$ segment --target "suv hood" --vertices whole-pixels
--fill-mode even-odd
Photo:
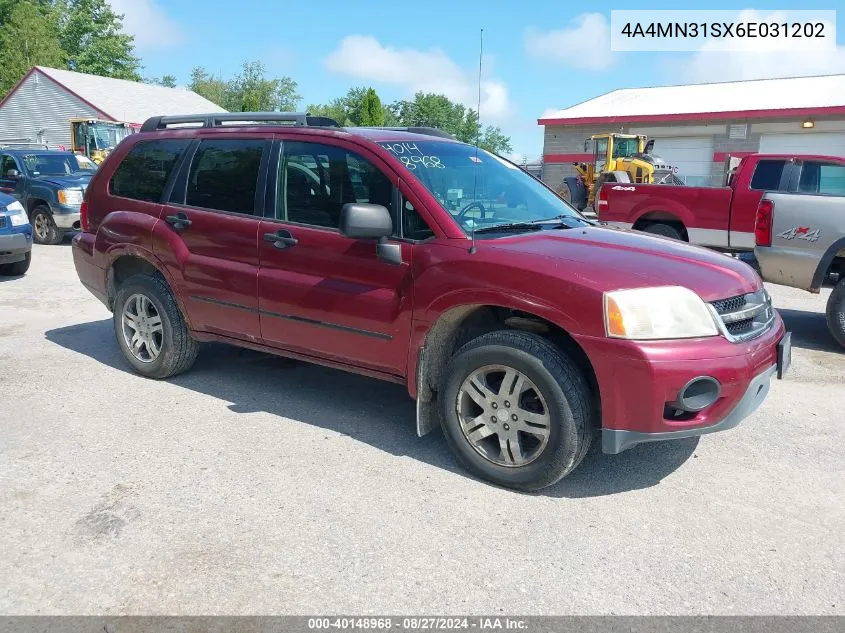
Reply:
[[[34,180],[53,185],[60,188],[80,188],[84,191],[91,179],[93,174],[82,174],[78,175],[59,176],[51,175],[34,176]]]
[[[485,244],[491,249],[509,251],[529,257],[534,261],[525,261],[531,270],[545,270],[553,275],[561,262],[572,262],[567,268],[582,283],[600,292],[641,287],[675,285],[688,287],[706,301],[715,301],[756,291],[762,285],[759,276],[751,267],[729,256],[673,240],[629,230],[589,226],[581,228],[548,230],[492,240]]]

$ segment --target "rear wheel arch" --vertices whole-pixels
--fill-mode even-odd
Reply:
[[[499,305],[485,304],[456,306],[443,312],[426,334],[423,345],[417,352],[416,377],[416,394],[418,405],[418,431],[421,436],[439,425],[436,409],[438,391],[443,382],[449,361],[456,352],[469,342],[488,333],[504,329],[510,329],[535,333],[550,341],[564,354],[570,357],[582,372],[590,388],[595,409],[600,412],[600,396],[595,371],[585,351],[565,329],[549,320],[533,313]]]
[[[831,272],[838,272],[841,278],[845,273],[845,237],[838,240],[831,245],[820,259],[813,277],[810,290],[817,293],[823,285],[826,278]]]
[[[658,210],[654,210],[644,214],[637,219],[633,225],[633,229],[641,231],[646,231],[648,227],[654,224],[662,224],[670,226],[676,229],[680,234],[684,241],[689,241],[689,235],[686,225],[683,220],[673,213],[668,211]]]
[[[106,283],[108,305],[109,309],[113,309],[114,300],[121,285],[133,276],[138,274],[160,277],[168,287],[176,302],[186,322],[190,329],[190,323],[188,315],[181,297],[175,290],[175,285],[163,266],[149,257],[146,253],[136,252],[126,252],[115,256],[108,268]]]

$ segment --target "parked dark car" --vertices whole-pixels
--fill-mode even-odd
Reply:
[[[595,226],[539,181],[505,159],[426,129],[345,128],[301,114],[235,114],[153,118],[116,148],[93,177],[82,207],[82,232],[73,238],[73,258],[81,282],[112,311],[117,343],[134,371],[159,380],[187,370],[196,358],[199,341],[220,341],[334,367],[406,385],[417,404],[417,429],[420,436],[440,426],[456,456],[476,474],[499,484],[529,491],[553,484],[577,467],[599,429],[604,452],[618,453],[638,443],[687,437],[732,428],[762,404],[773,376],[788,368],[789,338],[758,275],[748,265],[707,250],[643,233]]]
[[[65,233],[79,228],[80,208],[84,192],[94,172],[82,168],[73,153],[40,149],[16,149],[0,147],[0,192],[8,194],[19,200],[26,210],[33,228],[34,241],[40,244],[56,244],[61,242]]]
[[[32,245],[32,229],[25,211],[21,203],[14,198],[6,194],[0,193],[0,275],[7,276],[22,275],[26,273],[30,265]]]

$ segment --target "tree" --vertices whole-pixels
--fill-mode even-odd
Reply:
[[[360,102],[360,126],[383,126],[385,119],[385,113],[380,99],[373,88],[368,88],[364,93]]]
[[[393,126],[398,125],[398,120],[391,107],[383,104],[373,88],[355,87],[350,89],[345,96],[333,100],[327,104],[311,104],[306,111],[316,116],[326,116],[336,120],[341,126]]]
[[[241,73],[228,81],[213,75],[203,67],[197,67],[192,70],[189,87],[202,96],[223,108],[230,111],[294,111],[302,97],[297,93],[297,83],[289,77],[266,79],[264,65],[259,61],[253,62],[244,62]]]
[[[205,98],[221,107],[225,107],[228,87],[226,82],[221,79],[210,74],[205,68],[199,67],[195,67],[191,73],[190,89]]]
[[[482,134],[479,146],[492,152],[499,154],[509,153],[513,151],[511,141],[509,137],[505,136],[499,127],[487,126]]]
[[[297,83],[289,77],[283,77],[275,79],[265,79],[265,66],[259,61],[243,62],[242,72],[229,82],[228,87],[227,103],[223,107],[231,111],[255,112],[260,111],[294,111],[302,97],[297,93]]]
[[[482,129],[479,122],[477,112],[458,103],[453,102],[445,96],[433,93],[417,92],[412,100],[404,100],[392,104],[391,109],[395,114],[400,126],[436,127],[451,134],[463,142],[478,145],[483,148],[496,153],[502,153],[511,151],[510,139],[498,127],[488,126]]]
[[[175,76],[168,74],[166,74],[161,77],[147,78],[143,79],[145,83],[158,85],[171,88],[175,88],[177,85],[177,80]]]
[[[3,61],[0,65],[0,95],[4,94],[14,86],[32,66],[38,65],[60,67],[64,65],[64,53],[59,43],[58,34],[48,12],[31,2],[22,1],[9,11],[0,29],[0,49]]]
[[[122,15],[115,14],[106,0],[60,0],[55,4],[59,15],[60,43],[67,56],[67,67],[71,70],[103,76],[139,81],[140,60],[134,55],[134,38],[123,31]]]

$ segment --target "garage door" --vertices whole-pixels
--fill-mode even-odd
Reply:
[[[810,132],[802,133],[761,135],[760,148],[760,153],[780,153],[817,154],[839,156],[845,156],[845,133],[840,132],[834,133]]]
[[[707,186],[712,184],[711,172],[713,157],[713,137],[684,137],[656,138],[653,152],[671,166],[677,168],[677,174],[687,185],[696,186]]]

